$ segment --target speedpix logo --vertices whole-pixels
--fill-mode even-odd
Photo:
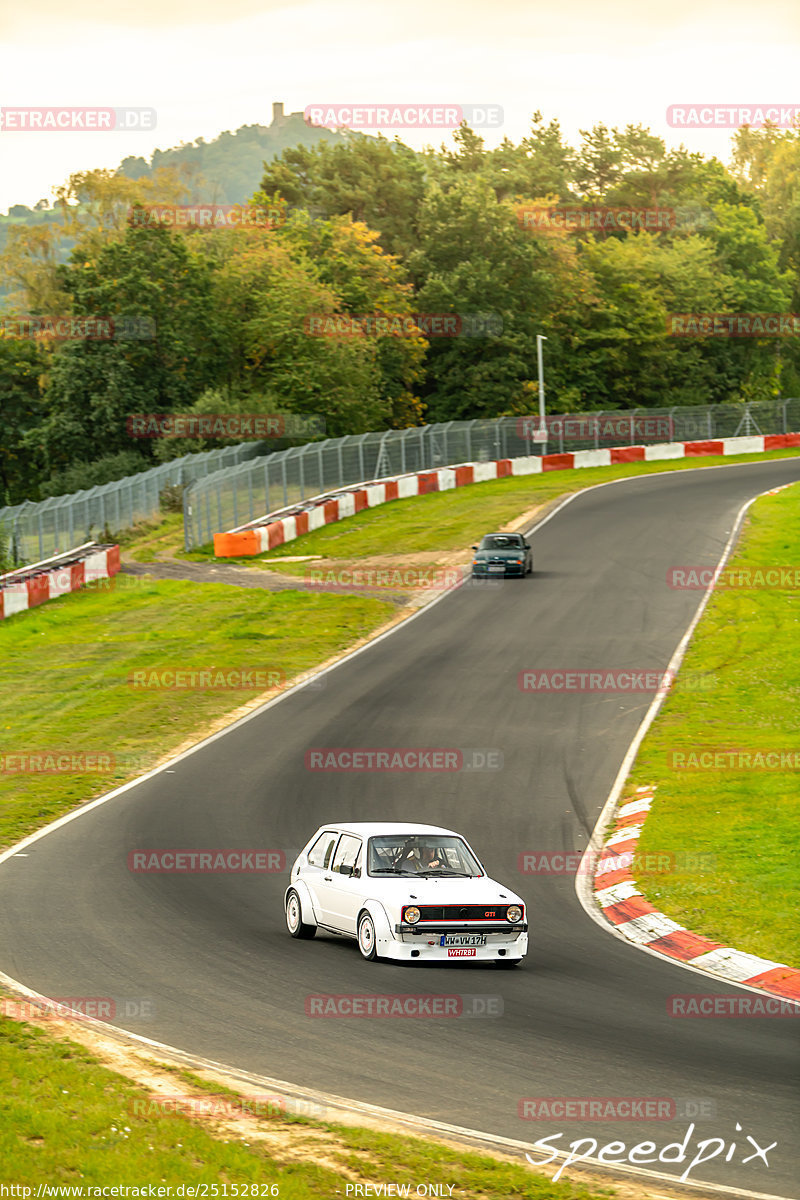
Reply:
[[[569,1152],[553,1145],[564,1134],[558,1133],[536,1140],[533,1149],[546,1151],[550,1157],[536,1160],[526,1153],[527,1161],[536,1166],[545,1166],[560,1158],[564,1158],[552,1178],[555,1182],[567,1167],[595,1156],[597,1161],[607,1164],[629,1163],[639,1165],[654,1163],[684,1164],[692,1153],[692,1158],[679,1177],[681,1182],[685,1182],[694,1168],[725,1153],[724,1162],[731,1162],[738,1148],[742,1165],[758,1160],[769,1168],[768,1153],[778,1145],[777,1141],[762,1147],[757,1140],[748,1134],[745,1139],[734,1139],[729,1148],[726,1141],[719,1137],[700,1140],[695,1151],[693,1137],[696,1126],[692,1121],[681,1140],[667,1144],[659,1151],[655,1141],[643,1141],[629,1149],[624,1141],[616,1141],[600,1146],[595,1138],[582,1138],[569,1143]],[[737,1121],[734,1127],[737,1133],[743,1132],[743,1126]]]

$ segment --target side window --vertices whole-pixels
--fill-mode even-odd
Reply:
[[[340,866],[345,866],[354,867],[356,863],[361,847],[361,840],[355,836],[343,834],[342,836],[333,859],[332,867],[333,873],[340,873]]]
[[[311,849],[308,854],[308,861],[310,865],[321,868],[327,868],[330,863],[333,850],[339,835],[331,831],[326,831],[318,838]]]

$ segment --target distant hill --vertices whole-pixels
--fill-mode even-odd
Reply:
[[[208,143],[201,137],[191,143],[165,150],[156,149],[148,162],[145,158],[130,156],[121,163],[116,172],[133,179],[149,176],[159,167],[182,169],[193,192],[188,198],[190,202],[203,201],[220,204],[244,203],[261,184],[264,163],[270,161],[289,147],[347,140],[354,135],[307,125],[301,112],[284,115],[282,103],[274,103],[271,125],[246,125],[233,132],[226,131]],[[23,205],[12,205],[5,216],[0,215],[0,254],[5,246],[8,228],[15,224],[37,225],[59,220],[59,212],[42,206],[47,202],[41,200],[34,210]],[[72,243],[62,243],[58,259],[66,262]],[[0,280],[0,302],[11,293]],[[192,188],[192,178],[198,181]]]
[[[263,174],[263,165],[290,147],[346,140],[349,135],[307,125],[301,112],[284,115],[282,103],[274,103],[273,118],[269,126],[255,124],[241,127],[233,133],[225,131],[210,143],[201,139],[165,151],[155,150],[149,163],[142,157],[127,157],[117,171],[133,179],[151,175],[154,169],[165,167],[187,170],[188,177],[199,174],[203,177],[202,194],[189,197],[193,201],[204,200],[209,203],[238,203],[246,201],[260,185]]]

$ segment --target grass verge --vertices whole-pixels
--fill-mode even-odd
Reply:
[[[629,781],[630,788],[657,783],[655,798],[638,844],[639,855],[670,855],[675,865],[663,876],[639,876],[640,888],[659,909],[690,930],[745,951],[800,968],[800,884],[795,865],[800,854],[800,769],[765,769],[756,752],[793,752],[795,764],[800,758],[800,592],[786,587],[723,587],[714,593],[693,637],[674,687],[643,743]],[[730,579],[759,577],[739,574],[787,565],[800,573],[800,484],[756,500],[730,567]],[[748,759],[692,757],[732,749],[745,751]],[[711,685],[698,692],[682,685],[682,679],[706,679]]]
[[[54,1030],[50,1036],[30,1022],[0,1017],[0,1049],[3,1179],[35,1189],[39,1184],[82,1188],[76,1195],[91,1196],[89,1189],[123,1185],[133,1188],[161,1187],[165,1197],[179,1185],[207,1185],[206,1196],[280,1197],[284,1200],[329,1200],[355,1194],[353,1185],[381,1182],[405,1183],[413,1196],[418,1183],[436,1184],[460,1200],[596,1200],[616,1194],[603,1187],[587,1187],[564,1180],[556,1183],[523,1165],[403,1135],[293,1117],[269,1099],[241,1098],[231,1089],[121,1049],[116,1056],[123,1073],[109,1070],[83,1043]]]
[[[200,737],[210,723],[229,717],[244,705],[258,701],[271,686],[281,687],[370,634],[397,611],[393,605],[373,598],[295,591],[246,590],[225,585],[152,580],[118,575],[111,590],[84,590],[0,622],[0,755],[0,845],[10,844],[80,803],[152,767],[164,754]],[[210,672],[215,686],[171,687],[176,670],[186,673],[183,682],[201,684],[200,672]],[[76,764],[64,755],[90,756]]]

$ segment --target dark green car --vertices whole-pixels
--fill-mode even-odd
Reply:
[[[533,571],[532,547],[521,533],[493,533],[483,537],[479,545],[473,547],[472,578],[517,576],[523,577]]]

